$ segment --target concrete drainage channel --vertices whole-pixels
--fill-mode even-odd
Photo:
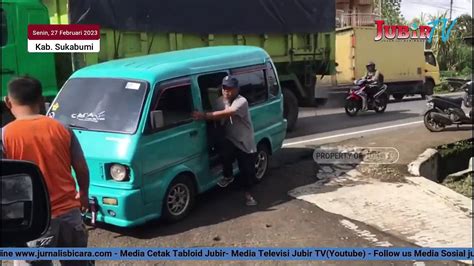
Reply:
[[[365,170],[368,166],[350,167],[343,169],[340,164],[329,167],[318,167],[317,175],[319,180],[315,183],[299,187],[288,192],[290,196],[309,202],[328,212],[338,214],[352,220],[362,222],[379,230],[399,237],[421,247],[470,247],[472,243],[472,200],[438,183],[430,180],[437,180],[440,170],[437,164],[445,161],[436,161],[436,155],[444,160],[450,156],[440,156],[446,151],[430,149],[409,165],[411,175],[405,176],[400,174],[399,178],[386,178],[395,174],[387,168]],[[468,166],[458,165],[459,170],[464,170]],[[460,154],[452,153],[454,157]],[[379,243],[374,244],[378,246],[383,246]]]
[[[473,187],[472,178],[474,155],[473,157],[474,139],[466,140],[438,147],[436,149],[432,148],[428,149],[423,153],[414,161],[408,165],[408,169],[409,173],[415,176],[425,177],[430,180],[447,186],[459,193],[469,198],[473,199],[472,185]]]

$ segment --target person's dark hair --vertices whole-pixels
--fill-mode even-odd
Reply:
[[[23,77],[18,77],[12,80],[8,84],[8,92],[10,97],[16,101],[21,105],[32,105],[38,103],[42,98],[42,86],[39,80],[28,76],[21,76]]]

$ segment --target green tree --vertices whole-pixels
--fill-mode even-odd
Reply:
[[[455,27],[456,31],[458,31],[458,34],[462,37],[472,36],[473,33],[472,33],[474,21],[474,18],[468,14],[465,14],[458,17],[457,20]]]
[[[387,24],[397,24],[404,23],[404,19],[401,13],[401,1],[403,0],[382,0],[380,1],[376,1],[378,6],[380,2],[381,4],[381,8],[382,18],[383,19],[389,23]]]
[[[463,40],[464,37],[472,35],[472,30],[473,18],[469,15],[463,15],[458,17],[456,23],[452,29],[451,34],[446,42],[442,42],[442,30],[440,25],[435,31],[432,40],[431,47],[436,55],[439,64],[440,70],[445,70],[457,72],[462,75],[468,75],[472,70],[472,49],[465,44]],[[442,20],[448,17],[447,12],[439,16],[429,16],[428,21],[433,21],[437,19]]]

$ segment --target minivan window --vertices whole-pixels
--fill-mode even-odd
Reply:
[[[436,61],[435,57],[433,53],[425,53],[425,61],[429,64],[435,66],[436,66]]]
[[[265,102],[268,98],[268,92],[265,79],[264,73],[262,69],[258,69],[260,70],[255,70],[250,72],[234,74],[233,76],[237,78],[239,82],[240,90],[240,94],[248,100],[249,106],[252,106],[261,103]]]
[[[221,90],[222,80],[228,75],[227,72],[217,72],[219,73],[205,74],[198,77],[198,85],[200,89],[202,103],[204,111],[210,111],[216,109],[216,101],[222,94]]]
[[[163,88],[161,89],[159,98],[152,111],[161,110],[163,113],[164,124],[164,128],[167,128],[183,124],[184,123],[192,121],[193,103],[191,86],[189,83],[184,85],[179,85],[175,87]]]
[[[270,97],[271,98],[278,96],[279,90],[279,88],[275,72],[271,63],[267,63],[266,75],[267,79],[268,89]]]
[[[87,130],[126,133],[132,134],[136,131],[147,90],[148,83],[141,81],[107,78],[74,78],[67,81],[55,100],[50,109],[49,115],[57,119],[66,125]]]
[[[2,47],[6,45],[8,40],[8,35],[7,20],[5,12],[3,9],[0,9],[1,23],[1,33],[0,46]]]

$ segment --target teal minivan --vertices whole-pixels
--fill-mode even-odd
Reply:
[[[212,111],[214,100],[220,96],[220,84],[225,76],[231,74],[237,78],[241,87],[240,93],[248,100],[258,146],[258,158],[255,163],[257,182],[262,180],[268,168],[269,156],[281,147],[285,136],[287,123],[283,116],[283,99],[276,70],[268,54],[260,48],[245,46],[219,46],[184,50],[105,62],[80,69],[69,78],[49,108],[48,115],[71,127],[82,146],[89,167],[91,180],[89,193],[97,203],[97,221],[123,227],[135,226],[160,217],[173,221],[181,219],[187,215],[192,208],[196,195],[214,187],[222,175],[222,168],[214,145],[215,135],[213,122],[192,120],[192,111]]]

